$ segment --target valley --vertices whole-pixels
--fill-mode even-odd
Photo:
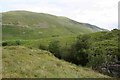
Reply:
[[[3,62],[3,77],[6,78],[11,78],[15,77],[24,78],[32,77],[41,78],[101,78],[120,77],[120,72],[116,75],[107,72],[107,70],[103,71],[102,70],[102,69],[107,67],[108,65],[115,64],[115,62],[120,60],[120,50],[118,46],[120,33],[120,30],[116,29],[111,30],[111,31],[97,27],[97,26],[86,23],[81,23],[70,19],[65,17],[57,16],[49,14],[31,12],[29,11],[8,11],[10,12],[6,12],[2,13],[3,17],[1,18],[3,19],[2,26],[2,48],[3,52],[2,56]]]

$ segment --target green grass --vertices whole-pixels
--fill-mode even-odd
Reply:
[[[103,75],[92,70],[88,68],[77,66],[73,64],[67,62],[63,60],[60,60],[55,57],[49,52],[37,49],[31,49],[21,46],[5,46],[7,47],[3,47],[3,65],[3,78],[31,78],[35,77],[44,78],[108,78],[108,76]]]
[[[84,23],[80,23],[64,17],[65,18],[61,17],[48,14],[41,13],[37,13],[25,11],[11,11],[9,12],[2,13],[3,24],[2,26],[3,36],[3,40],[7,40],[22,39],[26,40],[31,39],[38,39],[51,37],[60,36],[66,36],[82,34],[95,32],[103,30],[105,30],[98,27],[88,24]]]
[[[40,45],[46,46],[47,47],[51,41],[56,40],[60,41],[60,46],[62,47],[68,45],[66,46],[70,46],[76,39],[75,37],[77,36],[64,36],[62,37],[51,37],[38,39],[30,40],[14,39],[15,40],[5,40],[2,42],[7,42],[8,44],[8,46],[15,45],[16,45],[16,41],[19,41],[21,46],[23,46],[35,48],[39,48]]]

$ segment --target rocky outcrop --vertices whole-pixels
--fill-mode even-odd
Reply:
[[[111,76],[120,78],[120,61],[115,62],[114,64],[110,64],[105,67],[101,68],[102,73],[106,74]]]

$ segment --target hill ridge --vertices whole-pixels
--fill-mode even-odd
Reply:
[[[3,26],[2,24],[3,30],[3,40],[6,39],[12,39],[14,38],[25,39],[25,36],[27,36],[31,37],[27,39],[37,39],[45,37],[63,36],[74,35],[84,34],[89,33],[101,31],[104,31],[105,29],[100,28],[96,26],[86,23],[81,23],[65,17],[64,18],[59,16],[55,16],[50,14],[41,13],[37,13],[28,11],[23,11],[17,10],[19,11],[10,11],[2,13],[2,15],[3,23],[2,21]]]
[[[12,11],[2,12],[2,14],[7,13],[33,13],[40,14],[47,15],[51,16],[56,17],[64,18],[74,22],[79,24],[83,24],[90,25],[96,27],[100,29],[103,29],[99,27],[98,27],[95,25],[93,25],[89,23],[85,23],[79,22],[77,21],[64,16],[57,16],[52,14],[44,13],[35,12],[23,10],[14,10],[16,11]],[[103,30],[105,30],[104,28]]]

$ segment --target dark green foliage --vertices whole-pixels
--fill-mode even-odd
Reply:
[[[62,58],[63,59],[76,64],[79,65],[85,66],[86,65],[92,67],[94,69],[98,69],[98,70],[103,66],[105,66],[109,64],[114,63],[117,59],[118,61],[120,57],[118,45],[118,36],[119,30],[114,30],[110,31],[104,32],[99,32],[91,34],[83,35],[79,35],[76,40],[71,46],[71,47],[67,45],[67,44],[61,47],[59,47],[59,43],[58,41],[54,41],[50,42],[49,46],[49,50],[53,53],[54,53],[54,55],[58,57],[58,56]]]
[[[69,54],[73,57],[71,57],[71,61],[76,64],[79,65],[85,66],[88,62],[88,57],[87,50],[89,47],[89,43],[88,42],[89,36],[86,35],[82,36],[81,35],[77,37],[77,41],[71,46],[71,52],[70,53],[72,54]]]
[[[21,45],[20,40],[16,40],[16,45],[20,45],[20,43]]]
[[[59,37],[59,35],[52,35],[52,37]]]
[[[17,40],[13,41],[4,41],[2,42],[2,46],[16,46],[21,45],[21,41],[20,40]]]
[[[2,46],[7,46],[9,44],[6,42],[2,42]]]
[[[62,58],[68,61],[76,64],[79,65],[85,66],[87,63],[87,66],[89,66],[96,70],[100,71],[102,67],[106,67],[107,65],[112,64],[119,60],[120,60],[120,50],[118,46],[119,45],[118,42],[119,33],[120,31],[116,29],[115,30],[104,32],[99,32],[91,34],[86,35],[82,35],[78,36],[76,41],[71,45],[71,49],[70,47],[64,47],[62,54],[64,53],[67,55],[62,56]]]
[[[108,32],[101,32],[90,34],[91,37],[89,41],[90,42],[90,46],[88,52],[88,57],[89,61],[88,66],[89,66],[96,70],[101,71],[101,70],[103,67],[107,67],[108,65],[113,64],[117,61],[119,60],[120,52],[118,44],[119,42],[118,38],[119,36],[120,31],[116,29],[113,30]]]
[[[56,56],[56,57],[61,58],[60,52],[60,48],[59,41],[58,40],[54,40],[50,42],[48,48],[48,50]]]
[[[47,46],[43,45],[44,44],[40,44],[38,48],[43,50],[47,50]]]
[[[95,45],[90,48],[89,49],[89,65],[93,67],[93,69],[95,69],[99,70],[99,67],[106,66],[106,65],[112,63],[110,62],[114,62],[114,58],[115,54],[114,56],[113,52],[116,53],[116,51],[115,47],[113,47],[106,45],[107,46],[103,45],[101,46],[96,43]],[[103,43],[98,43],[101,44]]]
[[[73,58],[72,60],[73,57],[73,54],[70,53],[71,49],[72,50],[70,45],[66,45],[61,47],[60,46],[60,51],[61,59],[63,59],[67,61],[72,62]]]

